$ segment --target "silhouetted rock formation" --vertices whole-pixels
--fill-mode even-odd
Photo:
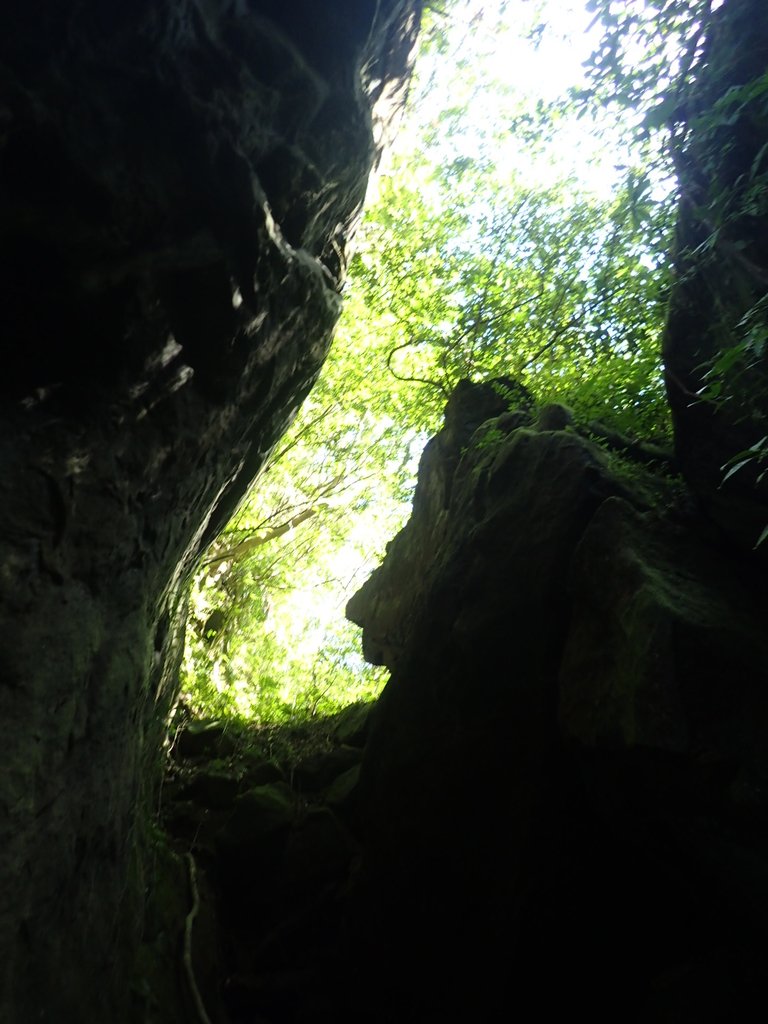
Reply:
[[[363,824],[363,873],[359,893],[373,958],[393,1000],[378,1020],[438,1020],[439,1013],[488,1014],[501,999],[535,999],[541,1013],[580,1008],[598,1020],[702,1020],[711,1012],[740,1014],[756,994],[768,945],[768,753],[768,638],[765,632],[768,598],[764,570],[721,553],[705,520],[692,513],[683,487],[600,448],[571,429],[539,432],[508,412],[482,423],[494,387],[460,385],[466,432],[455,430],[456,395],[447,406],[445,428],[424,450],[411,520],[390,545],[384,562],[349,604],[348,614],[364,628],[364,649],[393,672],[378,703],[362,765],[358,798]]]
[[[47,1019],[79,1022],[149,1019],[145,993],[130,990],[145,884],[139,825],[151,804],[164,719],[174,695],[184,580],[199,551],[226,521],[317,377],[338,312],[345,246],[361,206],[376,149],[375,124],[404,89],[418,17],[419,0],[302,2],[161,0],[108,3],[72,0],[39,8],[18,6],[0,17],[0,222],[2,226],[2,439],[0,443],[0,589],[2,637],[0,692],[0,1019],[11,1024]]]
[[[768,47],[768,6],[758,0],[730,1],[715,13],[704,66],[680,100],[676,123],[681,143],[673,147],[681,195],[677,229],[676,279],[672,289],[664,347],[668,395],[674,420],[676,453],[680,468],[711,517],[718,521],[729,539],[751,549],[768,520],[768,476],[760,484],[756,479],[765,465],[754,461],[722,485],[725,463],[768,435],[768,306],[768,242],[766,232],[766,139],[768,132],[768,95],[760,85],[765,76]],[[706,385],[723,381],[722,390],[709,389],[700,397]]]
[[[449,401],[444,430],[425,449],[412,519],[350,608],[370,659],[390,665],[393,675],[369,721],[360,709],[338,724],[333,741],[289,767],[240,746],[217,724],[186,727],[164,797],[165,822],[179,849],[144,839],[180,654],[184,583],[201,549],[225,523],[318,375],[336,317],[346,247],[376,154],[376,103],[391,104],[405,84],[420,0],[136,0],[131,3],[66,2],[18,8],[0,21],[0,207],[3,275],[0,473],[0,1020],[157,1024],[203,1017],[194,999],[197,984],[215,1024],[314,1021],[381,1024],[575,1013],[610,1022],[741,1020],[763,991],[768,943],[768,591],[763,560],[749,551],[767,515],[755,464],[719,491],[723,462],[766,434],[765,355],[754,333],[753,362],[730,403],[718,408],[696,400],[708,365],[748,330],[765,326],[766,216],[759,194],[749,211],[740,200],[765,159],[767,94],[759,88],[719,121],[706,118],[727,91],[765,73],[768,12],[762,0],[726,0],[685,117],[691,129],[678,156],[683,199],[665,356],[681,483],[648,468],[659,453],[605,433],[617,457],[584,436],[565,409],[509,408],[515,382],[463,383]],[[738,213],[713,226],[707,216],[730,190]]]
[[[768,15],[765,3],[728,1],[718,10],[702,66],[674,116],[680,143],[675,147],[681,191],[676,263],[664,352],[680,482],[651,471],[653,452],[603,436],[620,457],[595,446],[566,415],[542,433],[528,410],[500,415],[487,409],[489,385],[461,385],[464,432],[455,430],[456,395],[447,406],[445,428],[424,452],[411,521],[391,543],[383,564],[349,604],[348,615],[363,626],[365,655],[393,670],[373,718],[357,796],[363,828],[363,869],[357,891],[375,959],[391,998],[389,1019],[440,1019],[441,1013],[490,1020],[495,1006],[535,1005],[539,1015],[580,1012],[593,1020],[692,1021],[743,1018],[764,987],[768,937],[768,672],[766,547],[751,551],[768,520],[766,461],[754,458],[721,488],[726,462],[768,436],[765,161],[768,121],[765,85]],[[722,356],[726,364],[721,395],[698,395]]]

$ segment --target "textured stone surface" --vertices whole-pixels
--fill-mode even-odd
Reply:
[[[768,7],[760,0],[730,0],[715,13],[706,64],[681,103],[689,131],[676,159],[681,198],[678,216],[675,271],[664,344],[667,389],[674,422],[676,455],[682,471],[710,514],[738,544],[752,548],[768,520],[768,477],[758,484],[756,463],[733,476],[721,490],[725,463],[768,434],[768,366],[764,344],[768,328],[764,298],[768,285],[768,246],[766,242],[765,165],[764,145],[768,134],[768,94],[759,89],[733,103],[728,93],[757,82],[765,73],[768,44]],[[718,403],[698,400],[714,360],[728,348],[744,343],[749,337],[754,345],[725,377],[725,387]]]
[[[380,974],[391,982],[391,1019],[412,987],[422,1012],[488,1013],[508,993],[537,1001],[543,1013],[587,1005],[595,1020],[612,1020],[622,999],[622,1020],[696,1020],[712,1006],[747,1005],[768,946],[768,758],[768,652],[764,571],[742,558],[727,557],[712,541],[706,521],[691,514],[678,486],[600,450],[573,429],[537,432],[509,413],[486,421],[467,442],[452,432],[450,405],[445,429],[424,453],[411,520],[390,545],[385,560],[348,607],[364,630],[364,645],[393,670],[374,714],[356,798],[364,829],[359,924]],[[684,1016],[668,1016],[682,1003]]]
[[[755,784],[762,786],[758,738],[768,727],[768,718],[759,710],[768,706],[762,695],[768,669],[768,641],[763,624],[766,608],[760,592],[762,576],[708,548],[679,525],[665,527],[638,513],[622,500],[611,500],[599,509],[574,552],[569,585],[573,595],[573,612],[560,674],[560,717],[564,732],[586,745],[611,745],[624,748],[645,747],[679,753],[718,748],[721,754],[743,762],[748,776],[756,768]]]
[[[413,522],[390,543],[391,556],[386,569],[379,572],[350,600],[347,615],[355,622],[358,614],[365,614],[367,626],[363,639],[364,655],[371,663],[395,668],[414,616],[420,613],[429,587],[413,588],[413,578],[431,579],[446,556],[448,516],[455,471],[463,449],[468,446],[476,429],[493,417],[500,417],[499,423],[487,428],[505,432],[530,421],[528,415],[522,411],[510,414],[502,390],[507,381],[474,386],[461,380],[446,406],[444,430],[427,443],[420,462],[421,485],[414,496]],[[406,573],[403,580],[397,579],[398,570]]]
[[[179,645],[181,586],[200,549],[226,521],[315,380],[338,312],[346,240],[358,215],[376,146],[372,107],[403,87],[418,2],[293,3],[168,0],[107,4],[70,1],[38,9],[22,8],[0,15],[0,272],[3,276],[0,475],[0,1011],[3,1021],[143,1019],[129,989],[132,952],[141,929],[143,886],[137,827],[152,796],[162,718],[173,698]]]

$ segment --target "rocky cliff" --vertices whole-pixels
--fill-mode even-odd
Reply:
[[[358,215],[377,148],[377,129],[402,96],[418,17],[418,0],[275,3],[271,0],[135,0],[108,4],[73,1],[4,11],[0,19],[0,219],[2,227],[2,436],[0,440],[0,1018],[9,1023],[146,1019],[131,987],[132,959],[142,927],[144,880],[141,826],[153,798],[165,715],[173,699],[184,579],[202,547],[228,518],[319,373],[337,314],[345,248]]]
[[[166,822],[184,857],[143,834],[154,794],[165,715],[173,699],[185,578],[200,549],[228,517],[319,372],[336,315],[345,248],[376,152],[376,107],[397,102],[416,25],[416,1],[139,0],[108,5],[74,1],[5,14],[0,25],[0,208],[4,281],[0,533],[0,1020],[117,1021],[429,1021],[579,1013],[593,1020],[660,1022],[745,1019],[762,994],[768,945],[768,660],[765,563],[751,547],[767,516],[756,463],[721,490],[722,463],[767,434],[760,334],[766,212],[749,188],[764,159],[766,12],[759,0],[725,2],[689,104],[679,166],[683,206],[664,354],[681,479],[643,459],[607,453],[586,427],[507,408],[508,383],[461,384],[423,458],[412,519],[350,608],[370,657],[393,672],[366,731],[354,719],[336,724],[332,748],[285,766],[268,751],[234,750],[220,728],[186,728],[164,796]],[[718,356],[743,342],[746,323],[753,346],[720,404],[697,394]],[[734,191],[740,202],[724,212],[717,198]]]
[[[675,282],[670,299],[664,349],[667,390],[674,422],[676,455],[688,482],[709,515],[731,540],[751,549],[768,521],[768,476],[759,479],[765,465],[753,459],[722,486],[725,465],[754,445],[766,445],[768,393],[765,341],[767,332],[768,251],[765,227],[768,220],[765,143],[768,136],[768,106],[765,89],[768,6],[749,0],[743,3],[727,2],[714,13],[703,63],[693,82],[682,92],[672,128],[677,141],[672,147],[680,189],[675,260]]]
[[[758,988],[768,944],[768,800],[768,652],[765,572],[748,558],[724,549],[713,524],[700,514],[682,481],[610,453],[572,427],[541,431],[527,413],[504,411],[503,386],[463,383],[448,402],[443,431],[424,450],[411,520],[392,542],[382,565],[349,604],[348,615],[363,626],[366,655],[393,670],[374,714],[360,779],[365,861],[360,891],[398,1007],[412,988],[419,993],[417,1020],[456,1008],[487,1015],[500,1001],[533,1000],[544,1015],[577,1006],[598,1020],[712,1020],[743,1012]]]
[[[176,851],[195,865],[203,898],[190,959],[212,1020],[284,1024],[321,1020],[380,1024],[499,1019],[534,1010],[545,1019],[580,1012],[594,1021],[691,1024],[747,1018],[762,992],[768,948],[768,641],[764,627],[768,605],[764,566],[724,537],[662,453],[609,436],[610,448],[560,407],[508,409],[511,381],[460,384],[446,405],[444,429],[424,448],[411,520],[391,543],[383,563],[349,605],[348,614],[363,626],[366,656],[392,670],[377,704],[299,729],[238,731],[218,723],[190,722],[179,733],[164,796],[164,819]],[[180,938],[189,904],[184,862],[166,851],[166,919],[151,932],[153,953],[162,953],[164,932]]]
[[[768,942],[768,661],[765,547],[753,549],[768,521],[765,458],[756,457],[768,433],[765,339],[768,108],[765,89],[768,11],[762,3],[726,3],[718,10],[697,78],[681,101],[673,126],[681,197],[664,360],[674,424],[674,459],[651,464],[628,442],[622,455],[610,454],[590,427],[563,419],[556,430],[503,402],[510,382],[462,383],[447,404],[444,427],[424,451],[411,520],[390,544],[385,561],[349,604],[348,615],[362,627],[365,656],[392,672],[375,712],[360,775],[363,866],[358,888],[391,1002],[379,1019],[437,1020],[448,1014],[484,1020],[532,1006],[545,1018],[575,1013],[600,1021],[689,1022],[744,1018],[763,990]],[[724,484],[727,462],[752,448],[752,457]]]

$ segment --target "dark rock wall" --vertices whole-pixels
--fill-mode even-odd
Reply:
[[[337,317],[346,243],[358,215],[376,148],[376,103],[403,94],[419,5],[409,0],[293,4],[164,0],[106,4],[85,1],[15,9],[0,16],[0,271],[3,280],[0,468],[0,1018],[10,1024],[38,1020],[133,1020],[129,962],[141,927],[142,871],[138,828],[152,794],[163,717],[172,700],[181,633],[183,582],[201,548],[227,520],[317,377]]]
[[[768,476],[760,484],[756,478],[763,467],[755,463],[736,474],[721,488],[726,462],[768,434],[768,366],[765,348],[768,326],[765,298],[768,287],[768,249],[765,226],[768,221],[766,143],[768,136],[768,94],[760,83],[768,71],[768,7],[759,0],[730,0],[715,13],[703,67],[680,104],[682,121],[686,126],[682,145],[676,149],[676,165],[681,195],[677,229],[676,282],[672,290],[664,346],[667,389],[674,422],[676,452],[681,469],[712,517],[718,520],[728,536],[745,547],[753,547],[768,519]],[[722,375],[708,376],[719,357],[740,344],[746,345],[741,357]],[[719,393],[710,386],[722,380],[723,388]],[[706,386],[704,402],[698,396]]]
[[[595,446],[587,429],[540,430],[527,412],[498,414],[491,385],[463,385],[448,404],[444,429],[424,452],[411,521],[389,546],[385,561],[350,603],[347,614],[362,627],[365,655],[393,672],[376,709],[361,771],[358,804],[364,825],[361,920],[372,920],[379,975],[390,984],[393,1008],[405,1005],[410,988],[420,994],[412,1019],[495,1019],[496,1007],[536,1006],[541,1016],[581,1013],[593,1020],[698,1022],[746,1017],[763,992],[768,951],[768,659],[765,551],[752,549],[768,521],[768,477],[757,459],[721,487],[727,461],[768,435],[766,369],[766,193],[768,7],[759,0],[728,0],[716,11],[703,63],[677,114],[680,210],[664,357],[680,481],[632,460],[639,447],[627,444],[620,459]],[[699,396],[718,360],[743,343],[742,354],[722,376],[723,391]]]
[[[484,422],[494,386],[464,383],[447,407],[445,429],[428,445],[422,460],[412,518],[390,545],[386,559],[348,606],[349,617],[363,626],[367,653],[393,670],[376,708],[362,766],[358,804],[364,824],[364,870],[360,886],[361,911],[382,977],[392,986],[394,1008],[407,1005],[407,991],[416,990],[414,1019],[440,1019],[439,1013],[489,1014],[506,1000],[534,1000],[541,1013],[588,1011],[592,1020],[722,1020],[707,1013],[741,1012],[757,989],[768,944],[768,757],[768,652],[765,574],[747,561],[725,557],[677,484],[601,449],[572,429],[542,432],[527,425],[527,413],[504,413]],[[463,432],[456,429],[457,407],[467,410]]]

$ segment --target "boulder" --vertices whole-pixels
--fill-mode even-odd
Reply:
[[[512,992],[550,1014],[579,1006],[597,1020],[615,1019],[617,1000],[633,994],[622,1020],[662,1019],[691,994],[692,977],[709,976],[708,998],[725,1003],[734,990],[745,1007],[768,947],[768,853],[762,837],[768,808],[768,651],[764,570],[745,557],[728,553],[678,483],[580,437],[578,424],[540,432],[510,415],[490,419],[458,439],[448,422],[422,458],[411,520],[389,546],[385,560],[350,603],[348,613],[364,629],[364,648],[393,671],[376,708],[355,794],[357,820],[363,824],[363,866],[356,890],[360,930],[375,964],[369,984],[386,977],[390,1001],[373,1020],[394,1019],[413,988],[421,1020],[447,1012],[487,1014]],[[707,1000],[698,999],[684,1021],[697,1019]]]

